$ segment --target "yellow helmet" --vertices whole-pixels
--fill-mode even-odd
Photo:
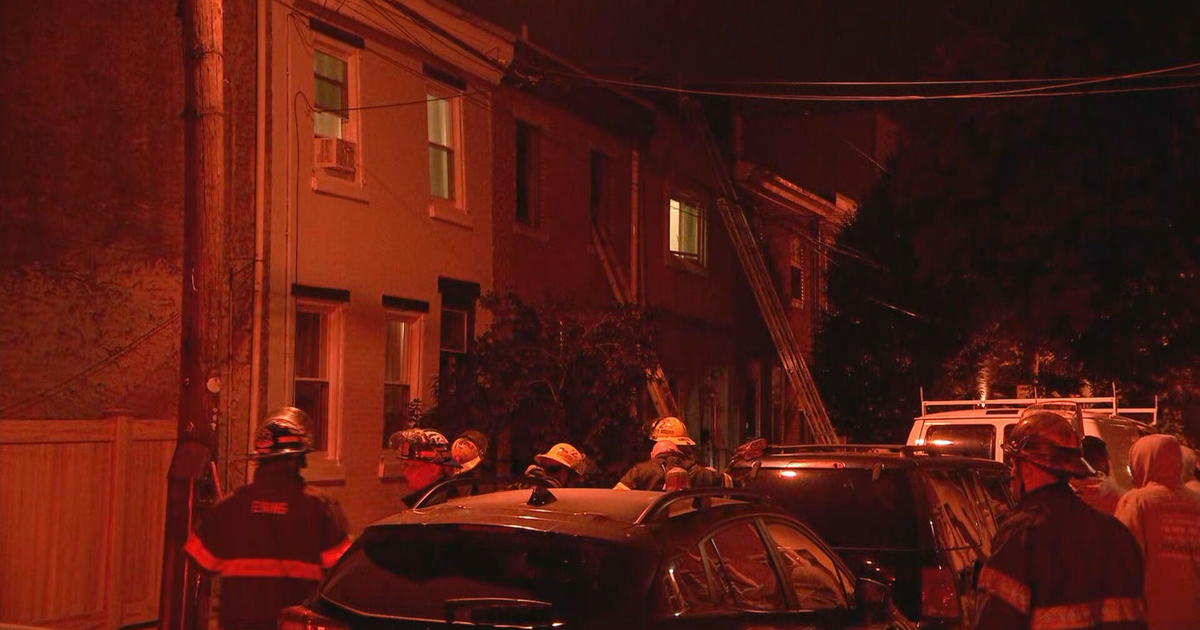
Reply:
[[[686,426],[678,417],[672,416],[665,416],[655,420],[650,436],[651,439],[657,441],[668,441],[678,445],[695,445],[695,443],[690,437]]]
[[[548,465],[565,467],[582,476],[586,470],[585,456],[577,449],[569,443],[557,443],[547,450],[547,452],[535,455],[534,459],[537,464],[544,466]]]

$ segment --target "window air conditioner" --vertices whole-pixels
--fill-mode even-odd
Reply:
[[[323,137],[314,137],[315,163],[316,167],[353,173],[356,167],[356,144],[339,138]]]

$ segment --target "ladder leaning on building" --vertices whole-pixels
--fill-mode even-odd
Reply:
[[[761,252],[743,210],[737,203],[737,190],[719,148],[697,101],[689,100],[684,108],[703,145],[721,185],[723,196],[718,202],[721,215],[778,354],[781,363],[814,441],[821,444],[831,444],[839,441],[786,316],[776,290],[771,280]]]

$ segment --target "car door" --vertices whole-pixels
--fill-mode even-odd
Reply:
[[[811,533],[781,518],[768,519],[744,518],[723,524],[701,539],[697,547],[681,549],[667,562],[663,575],[669,619],[662,627],[675,629],[816,630],[849,628],[848,621],[853,617],[851,591],[847,589],[848,572]]]

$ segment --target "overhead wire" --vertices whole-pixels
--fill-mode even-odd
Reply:
[[[585,79],[598,83],[647,90],[678,94],[764,100],[787,101],[861,102],[946,100],[1044,97],[1174,90],[1200,87],[1200,82],[1175,83],[1166,85],[1112,88],[1089,90],[1071,90],[1067,88],[1110,82],[1149,78],[1176,78],[1172,73],[1191,69],[1200,68],[1200,61],[1133,73],[1120,74],[1051,83],[1034,87],[978,92],[965,92],[945,94],[829,94],[758,92],[688,88],[648,82],[598,76],[594,74],[535,67],[540,72]]]

